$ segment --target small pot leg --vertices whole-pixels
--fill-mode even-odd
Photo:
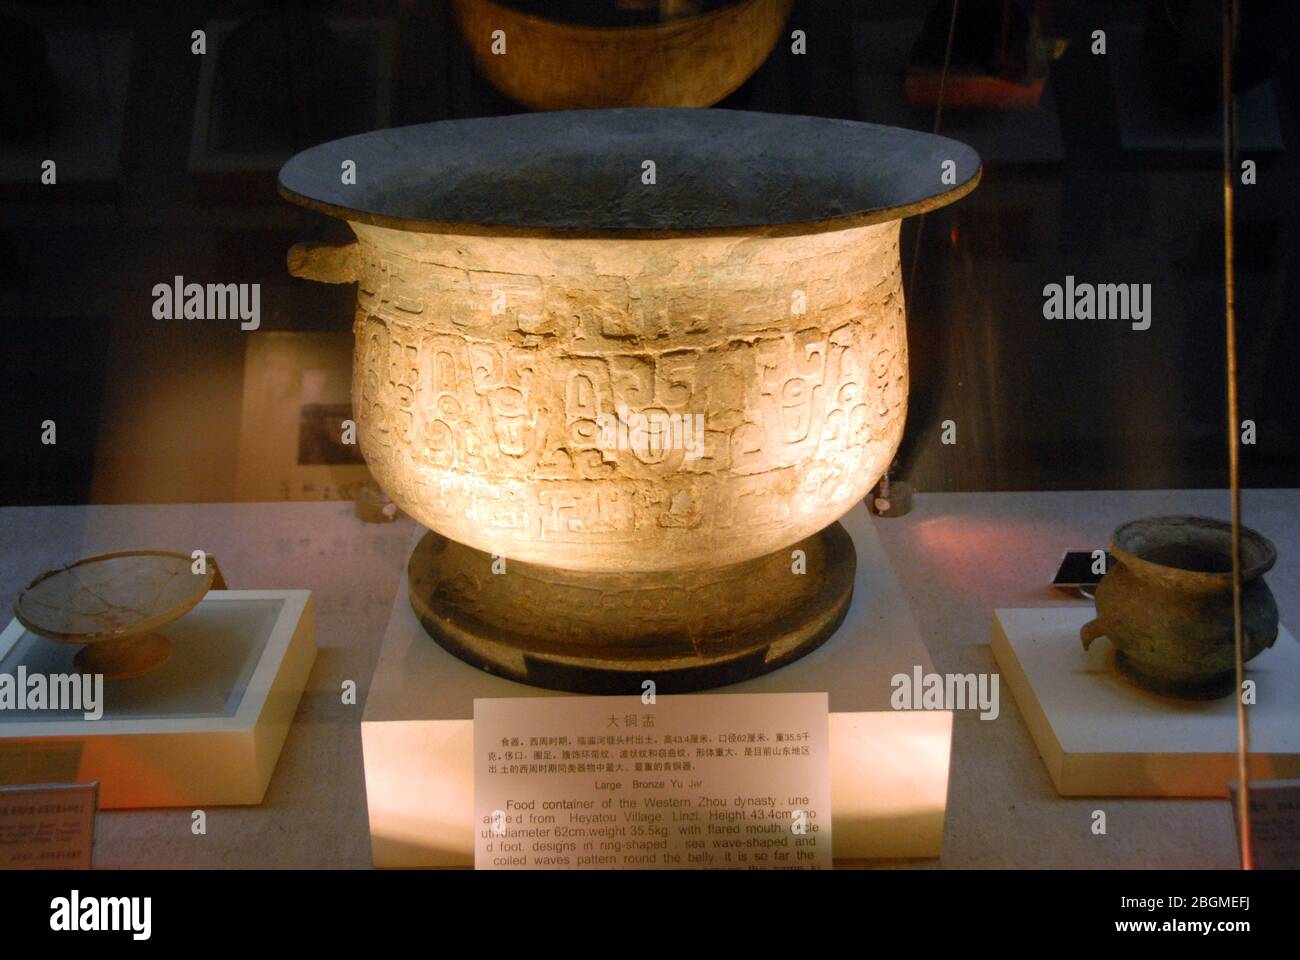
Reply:
[[[1102,628],[1098,619],[1094,619],[1086,624],[1081,628],[1080,633],[1083,649],[1088,650],[1093,640],[1105,635],[1104,629]]]

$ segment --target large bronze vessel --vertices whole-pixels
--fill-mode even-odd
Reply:
[[[901,438],[907,401],[907,351],[898,241],[901,218],[953,201],[975,187],[981,169],[973,150],[939,136],[845,121],[712,110],[639,109],[567,112],[436,123],[345,138],[302,153],[282,168],[280,186],[287,198],[349,221],[357,242],[345,247],[298,246],[290,255],[291,271],[310,279],[358,283],[353,399],[362,450],[377,480],[403,509],[434,531],[411,561],[412,603],[438,641],[474,663],[531,682],[574,689],[628,690],[656,677],[661,690],[705,687],[766,671],[807,652],[835,629],[852,593],[853,548],[835,521],[858,502],[886,470]],[[338,174],[354,163],[355,184]]]

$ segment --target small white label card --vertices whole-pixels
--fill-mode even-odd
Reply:
[[[827,869],[831,867],[831,817],[827,694],[663,695],[650,704],[637,696],[476,699],[474,713],[476,869]]]
[[[0,869],[87,869],[91,867],[94,824],[98,799],[98,782],[79,784],[55,784],[0,787]]]
[[[1300,780],[1252,781],[1249,788],[1251,819],[1251,844],[1254,867],[1258,869],[1300,869]],[[1239,814],[1239,795],[1234,783],[1229,786],[1235,821]]]

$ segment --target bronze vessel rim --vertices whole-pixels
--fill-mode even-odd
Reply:
[[[1229,538],[1223,553],[1231,564],[1231,524],[1212,518],[1189,515],[1163,515],[1129,521],[1115,530],[1110,543],[1110,551],[1137,573],[1193,588],[1223,589],[1230,588],[1233,580],[1232,571],[1203,571],[1152,560],[1142,555],[1143,538],[1177,528],[1192,529],[1212,536]],[[1270,540],[1251,528],[1241,526],[1242,560],[1241,576],[1243,583],[1259,578],[1273,567],[1277,558],[1276,549]]]
[[[488,237],[616,240],[796,236],[843,230],[904,219],[953,203],[976,188],[984,172],[977,153],[966,144],[926,132],[842,119],[709,108],[639,107],[555,111],[441,121],[373,131],[320,144],[296,154],[280,170],[276,189],[286,199],[340,220],[412,232]],[[606,196],[611,162],[659,156],[667,188],[684,190],[682,196],[637,206],[627,201],[640,195]],[[485,188],[488,180],[530,195],[529,182],[510,178],[524,162],[536,165],[529,174],[560,177],[549,191],[562,199],[588,189],[584,203],[541,203],[545,210],[522,211]],[[702,184],[721,156],[734,164],[719,173],[752,175],[753,183],[730,181],[733,198],[711,196]],[[604,136],[610,154],[577,152],[572,144]],[[340,164],[355,161],[357,185],[341,184]],[[821,177],[774,189],[782,180],[809,169]],[[952,185],[943,182],[941,165],[952,160]],[[482,180],[465,189],[464,177],[471,171]],[[677,159],[695,165],[678,178]],[[761,158],[763,169],[744,166]]]

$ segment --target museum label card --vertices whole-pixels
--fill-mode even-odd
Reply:
[[[0,869],[87,869],[91,867],[94,821],[97,810],[98,782],[83,784],[64,784],[0,787]]]
[[[1300,869],[1300,780],[1278,780],[1250,783],[1251,841],[1255,869]],[[1230,784],[1230,794],[1236,820],[1239,808],[1237,784]]]
[[[636,696],[476,699],[474,713],[476,864],[477,869],[745,869],[828,869],[831,865],[831,817],[827,694],[662,695],[651,704]]]

